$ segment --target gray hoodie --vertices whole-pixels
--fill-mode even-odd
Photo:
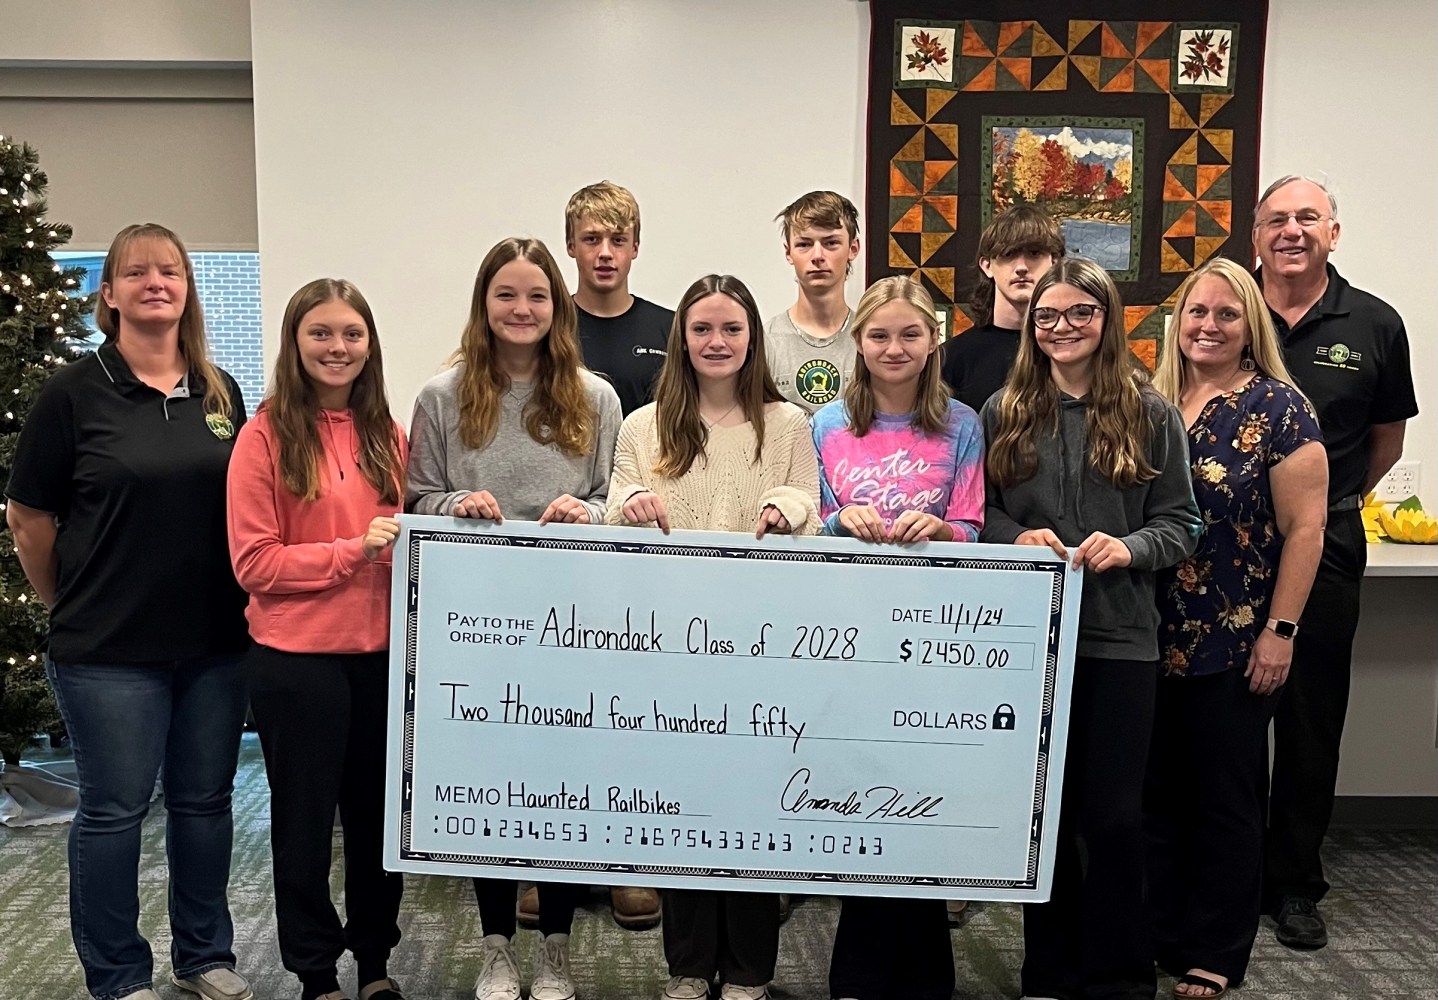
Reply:
[[[1158,657],[1155,571],[1176,564],[1193,552],[1202,527],[1193,493],[1186,434],[1180,412],[1147,386],[1142,398],[1152,433],[1147,459],[1159,471],[1156,478],[1120,490],[1093,469],[1088,460],[1087,420],[1088,400],[1060,394],[1060,434],[1046,433],[1037,440],[1038,474],[1023,482],[1005,488],[986,477],[986,515],[980,541],[1011,544],[1024,530],[1050,528],[1071,551],[1097,530],[1123,540],[1133,556],[1130,567],[1084,574],[1077,652],[1079,656],[1154,662]],[[998,425],[997,396],[984,405],[981,416],[986,440],[993,441]]]

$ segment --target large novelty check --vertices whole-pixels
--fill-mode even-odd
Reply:
[[[905,548],[831,539],[612,528],[406,516],[395,552],[386,865],[401,871],[614,884],[1031,901],[1046,898],[1051,880],[1081,578],[1045,548],[937,543]]]

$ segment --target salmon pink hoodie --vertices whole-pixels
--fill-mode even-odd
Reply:
[[[363,538],[375,516],[395,516],[401,504],[385,504],[358,467],[359,443],[351,412],[319,410],[319,434],[322,447],[320,497],[310,502],[295,496],[283,484],[278,468],[279,442],[264,406],[244,425],[234,447],[228,471],[228,519],[230,555],[237,580],[250,596],[246,614],[252,639],[261,644],[290,653],[370,653],[389,648],[391,554],[388,550],[371,563],[363,554]],[[408,461],[403,429],[396,425],[402,460]]]

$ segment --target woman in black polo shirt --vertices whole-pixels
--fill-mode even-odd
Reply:
[[[97,319],[106,341],[96,352],[61,369],[46,383],[19,437],[10,483],[7,516],[27,578],[51,612],[47,671],[72,742],[80,786],[80,808],[69,835],[71,932],[93,996],[153,1000],[151,948],[138,931],[138,871],[142,823],[161,767],[166,798],[173,978],[178,986],[213,1000],[246,1000],[254,994],[234,969],[233,930],[226,897],[232,840],[231,792],[246,701],[239,657],[246,645],[245,601],[229,566],[226,531],[226,474],[234,439],[246,416],[238,385],[207,356],[202,312],[188,255],[177,236],[161,226],[129,226],[115,238],[104,265]]]

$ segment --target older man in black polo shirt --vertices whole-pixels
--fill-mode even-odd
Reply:
[[[1336,198],[1321,183],[1292,174],[1275,181],[1262,195],[1255,213],[1254,243],[1262,265],[1258,279],[1283,344],[1286,364],[1317,411],[1328,451],[1330,508],[1322,560],[1296,636],[1293,623],[1269,621],[1270,629],[1295,641],[1292,669],[1274,721],[1275,748],[1265,865],[1265,900],[1277,920],[1277,940],[1294,948],[1322,948],[1327,942],[1326,926],[1316,906],[1329,887],[1324,878],[1319,852],[1332,814],[1342,732],[1349,695],[1350,663],[1367,552],[1360,511],[1362,500],[1402,454],[1405,421],[1417,413],[1406,332],[1398,312],[1377,297],[1350,286],[1327,260],[1340,236]]]

